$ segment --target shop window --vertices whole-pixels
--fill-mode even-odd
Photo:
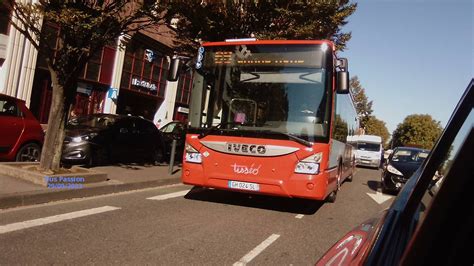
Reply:
[[[192,85],[192,72],[190,71],[180,75],[180,77],[178,83],[176,102],[183,104],[189,104]]]
[[[133,73],[134,74],[140,76],[141,76],[141,73],[143,64],[143,60],[142,60],[135,58],[134,62]]]
[[[120,88],[123,88],[128,89],[130,85],[130,76],[131,78],[130,74],[125,74],[123,75],[122,75]]]
[[[9,33],[10,24],[9,19],[10,21],[11,10],[5,6],[4,6],[0,4],[0,14],[4,14],[0,16],[0,34],[3,34],[8,35]]]
[[[146,78],[150,78],[152,69],[152,63],[146,62],[145,62],[143,69],[143,77]]]
[[[100,69],[100,64],[99,64],[95,62],[89,62],[87,65],[87,70],[85,78],[89,80],[94,80],[94,81],[98,80],[99,73]]]
[[[126,53],[120,87],[141,92],[152,95],[164,97],[166,85],[166,79],[164,78],[167,73],[168,64],[167,60],[163,57],[155,55],[153,61],[145,60],[150,58],[149,57],[145,57],[144,48],[136,48],[135,51],[133,46],[129,46]]]
[[[98,81],[99,76],[100,72],[102,57],[103,49],[99,50],[101,51],[96,52],[92,58],[87,62],[85,69],[85,74],[84,78],[88,80]]]
[[[130,73],[132,69],[133,60],[133,56],[131,56],[127,54],[125,57],[124,62],[123,71],[126,72]]]
[[[152,79],[155,80],[159,80],[161,75],[162,68],[156,67],[155,67],[153,71]]]

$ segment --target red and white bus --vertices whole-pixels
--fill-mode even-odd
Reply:
[[[329,41],[298,40],[292,41],[268,41],[248,39],[208,43],[200,47],[196,61],[189,117],[189,126],[183,158],[182,182],[190,185],[278,196],[334,201],[338,190],[345,179],[352,179],[354,164],[353,147],[346,143],[347,136],[353,135],[358,128],[357,117],[348,86],[347,60],[336,58],[334,44]]]

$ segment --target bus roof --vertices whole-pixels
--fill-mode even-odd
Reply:
[[[349,136],[348,139],[349,142],[359,142],[357,141],[365,142],[376,143],[380,143],[382,142],[382,138],[380,136],[372,135],[355,135],[353,136]]]
[[[248,39],[232,39],[231,41],[215,42],[209,42],[203,43],[202,47],[203,45],[204,47],[217,46],[222,46],[249,45],[272,45],[272,44],[276,45],[289,44],[287,45],[300,44],[321,44],[325,43],[329,45],[332,49],[333,51],[335,50],[334,43],[328,40],[253,40],[246,38]]]

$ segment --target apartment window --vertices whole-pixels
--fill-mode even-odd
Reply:
[[[0,17],[0,34],[3,34],[8,35],[9,33],[10,24],[11,10],[5,6],[0,4],[0,14],[2,14]]]
[[[192,80],[193,76],[192,75],[192,71],[188,71],[188,72],[181,74],[178,83],[177,91],[176,102],[183,104],[189,105],[191,89],[192,89]]]

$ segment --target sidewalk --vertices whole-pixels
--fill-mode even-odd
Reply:
[[[81,188],[67,189],[49,188],[31,183],[14,177],[6,176],[0,176],[0,209],[44,203],[61,200],[94,196],[146,188],[180,183],[181,169],[177,165],[173,169],[173,173],[169,175],[169,165],[158,166],[127,164],[120,164],[120,165],[96,167],[92,168],[98,171],[107,173],[109,180],[104,182],[85,184]]]

